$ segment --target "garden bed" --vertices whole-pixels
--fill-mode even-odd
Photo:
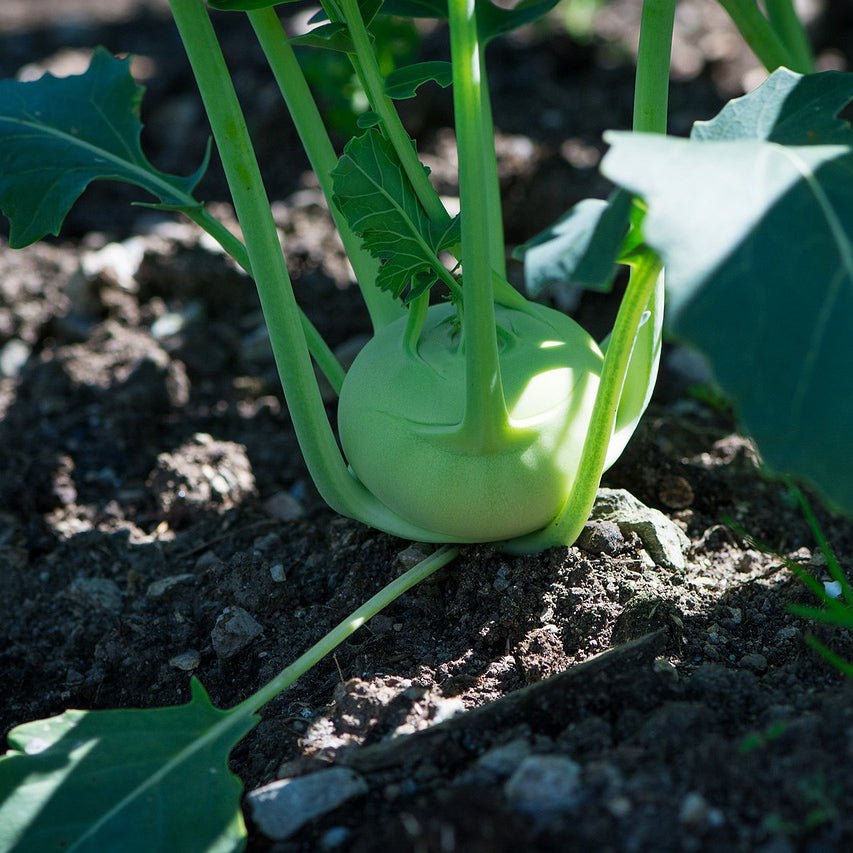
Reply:
[[[783,485],[762,476],[758,454],[683,350],[669,346],[655,398],[638,433],[603,483],[663,512],[688,538],[663,555],[639,528],[600,519],[589,524],[578,546],[513,558],[486,546],[466,547],[455,561],[391,606],[264,709],[262,722],[233,751],[231,766],[250,791],[279,779],[347,767],[355,796],[278,841],[259,805],[247,805],[251,850],[447,851],[554,850],[841,850],[853,843],[853,687],[802,642],[812,630],[844,656],[853,656],[850,637],[805,623],[786,609],[811,597],[782,560],[793,559],[822,582],[830,579],[811,532]],[[284,407],[254,288],[194,227],[127,204],[132,190],[98,185],[72,213],[62,239],[0,256],[0,557],[4,593],[0,600],[0,724],[4,728],[73,708],[155,707],[188,701],[190,676],[197,675],[218,707],[229,707],[256,690],[380,587],[431,551],[332,515],[312,488]],[[525,32],[495,49],[495,118],[509,241],[522,242],[582,197],[608,192],[597,170],[601,129],[630,123],[630,3],[621,3],[600,20],[614,42],[579,45],[557,30]],[[40,3],[10,3],[0,16],[0,66],[5,77],[27,63],[79,72],[83,46],[98,43],[139,56],[134,68],[148,86],[145,144],[158,167],[186,174],[201,160],[207,136],[177,38],[161,3],[76,1],[81,17],[38,18]],[[300,302],[334,348],[353,354],[369,328],[336,238],[285,115],[265,106],[273,88],[243,28],[231,26],[224,39],[241,90],[256,97],[251,117]],[[671,103],[675,132],[713,114],[749,72],[749,57],[737,52],[711,63],[708,45],[728,45],[722,20],[697,1]],[[447,100],[439,94],[418,100],[405,116],[444,196],[456,195]],[[852,26],[838,5],[823,21],[827,62],[849,62]],[[613,319],[610,299],[586,295],[575,310],[580,322],[600,337]],[[853,563],[851,524],[821,513],[823,529],[844,567]],[[215,162],[198,196],[226,202]],[[729,518],[776,553],[764,553],[729,528]]]

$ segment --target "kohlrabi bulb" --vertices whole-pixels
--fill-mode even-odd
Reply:
[[[405,317],[385,327],[361,351],[347,374],[340,397],[338,419],[341,444],[354,473],[374,495],[409,522],[461,542],[505,540],[541,529],[560,511],[575,478],[598,385],[603,356],[595,342],[572,318],[532,302],[524,311],[495,306],[500,368],[509,424],[501,440],[485,452],[476,447],[476,438],[461,431],[465,404],[465,362],[462,335],[451,304],[430,307],[415,355],[404,348]]]

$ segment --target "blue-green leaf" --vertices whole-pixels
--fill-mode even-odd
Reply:
[[[771,468],[812,482],[833,503],[853,514],[853,247],[853,129],[837,115],[853,98],[853,74],[832,72],[803,76],[781,69],[754,92],[729,104],[713,121],[697,125],[690,140],[621,133],[607,134],[612,147],[602,164],[605,175],[646,199],[649,208],[643,226],[645,239],[665,260],[669,314],[672,330],[707,354],[720,382]]]
[[[514,257],[524,261],[525,283],[527,291],[534,297],[551,284],[568,283],[599,291],[609,291],[613,281],[619,249],[628,228],[632,200],[630,194],[618,189],[608,200],[588,199],[577,204],[549,228],[515,250]]]
[[[46,853],[71,850],[98,853],[109,850],[145,853],[155,850],[199,850],[230,853],[244,848],[246,835],[240,809],[241,782],[229,769],[227,761],[230,750],[260,719],[214,708],[199,681],[192,679],[192,700],[185,705],[146,710],[68,711],[58,716],[21,725],[7,734],[10,749],[0,760],[0,849]]]
[[[10,244],[14,249],[26,246],[50,233],[56,235],[73,204],[92,181],[111,179],[135,184],[160,199],[161,203],[187,209],[198,205],[191,194],[207,165],[206,161],[194,175],[184,178],[162,173],[149,162],[141,151],[139,109],[143,90],[131,77],[128,60],[118,60],[99,47],[94,53],[88,70],[84,74],[60,78],[47,74],[33,82],[0,81],[0,208],[11,222]]]
[[[354,232],[362,238],[365,248],[382,262],[376,284],[399,297],[410,286],[409,298],[413,298],[435,281],[439,270],[444,270],[437,253],[457,244],[461,239],[458,217],[439,223],[432,222],[426,214],[400,165],[392,146],[377,129],[370,129],[365,134],[350,141],[332,174],[335,201]]]
[[[452,84],[452,67],[449,62],[441,61],[429,61],[409,65],[391,72],[387,77],[385,82],[386,94],[393,99],[405,99],[414,97],[418,88],[426,82],[435,82],[444,89]]]

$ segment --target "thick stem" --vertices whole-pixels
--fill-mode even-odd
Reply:
[[[457,557],[459,548],[445,546],[390,583],[346,618],[263,688],[234,708],[231,713],[247,716],[257,711],[333,650],[367,621],[411,588]]]
[[[481,93],[481,137],[484,141],[491,140],[491,144],[483,151],[488,199],[486,210],[489,222],[492,269],[502,278],[506,279],[506,259],[500,189],[496,154],[494,144],[494,129],[485,62],[485,45],[480,45],[480,66],[482,78]]]
[[[765,0],[769,20],[771,25],[797,62],[802,73],[811,73],[815,72],[814,56],[808,36],[791,0]]]
[[[634,267],[613,328],[602,368],[599,387],[595,401],[577,475],[566,504],[552,522],[541,531],[506,543],[505,549],[513,553],[534,553],[549,547],[573,543],[581,531],[593,507],[606,458],[626,373],[638,327],[652,297],[661,267],[660,261],[649,252]]]
[[[488,172],[485,164],[490,152],[494,156],[493,139],[484,139],[483,79],[474,0],[449,0],[454,107],[459,165],[460,200],[462,209],[463,327],[466,379],[466,402],[460,437],[466,446],[474,452],[486,452],[503,444],[508,430],[508,420],[500,375],[492,282],[493,251],[488,206],[491,201],[488,186]]]
[[[649,132],[666,133],[671,49],[675,9],[675,0],[646,0],[643,4],[634,99],[633,130],[637,132]]]
[[[402,307],[389,293],[379,290],[375,284],[379,264],[361,245],[345,218],[334,203],[331,173],[337,163],[337,157],[320,114],[298,62],[274,9],[269,8],[247,13],[284,99],[312,168],[315,172],[350,261],[375,331],[403,315]]]
[[[720,4],[730,16],[747,43],[767,70],[771,72],[783,65],[795,71],[807,73],[799,64],[797,60],[759,9],[755,0],[719,0]]]
[[[340,0],[340,6],[357,54],[351,58],[362,82],[371,107],[381,120],[382,129],[394,148],[407,177],[428,217],[435,222],[447,222],[449,216],[417,156],[416,150],[400,119],[392,100],[386,95],[384,79],[380,70],[356,0]]]
[[[239,222],[245,237],[249,262],[258,290],[287,404],[304,459],[319,492],[332,509],[403,538],[437,540],[441,538],[402,519],[376,499],[347,469],[326,415],[308,352],[290,279],[251,142],[223,56],[202,0],[170,0],[172,12],[191,64],[221,158]]]

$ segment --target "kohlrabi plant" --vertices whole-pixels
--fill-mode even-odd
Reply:
[[[837,114],[853,97],[853,74],[818,74],[790,0],[766,0],[766,17],[752,0],[720,0],[773,76],[759,90],[732,103],[684,141],[665,137],[670,44],[676,0],[644,0],[632,132],[611,133],[603,171],[620,186],[609,199],[584,201],[515,252],[523,260],[528,297],[508,283],[486,59],[488,41],[549,12],[557,0],[523,0],[512,8],[481,0],[324,0],[311,33],[288,40],[270,0],[209,0],[210,7],[247,13],[322,188],[354,271],[375,334],[346,372],[297,305],[251,141],[204,0],[170,0],[228,181],[243,239],[236,238],[193,194],[205,165],[187,179],[161,173],[140,150],[139,90],[127,62],[98,49],[83,76],[0,83],[0,207],[11,222],[10,246],[22,247],[58,230],[70,207],[92,180],[111,179],[134,183],[155,197],[152,206],[183,213],[212,236],[256,282],[288,407],[304,458],[318,490],[333,510],[399,537],[442,544],[435,554],[385,588],[262,690],[228,712],[214,708],[196,679],[188,705],[152,711],[73,712],[13,729],[0,768],[0,845],[32,850],[239,849],[246,838],[239,807],[240,783],[226,768],[229,749],[255,724],[261,707],[390,601],[455,556],[455,543],[492,542],[516,554],[573,543],[589,514],[603,472],[620,455],[650,400],[660,358],[665,269],[672,329],[707,354],[720,384],[773,466],[811,481],[839,506],[853,511],[853,366],[849,338],[853,301],[853,131]],[[413,96],[425,82],[453,87],[461,214],[449,216],[396,112],[393,100]],[[371,108],[358,119],[362,132],[336,154],[293,49],[294,42],[345,54]],[[452,61],[423,63],[384,73],[376,56],[374,23],[387,14],[446,19]],[[572,319],[531,299],[551,283],[567,281],[606,291],[619,263],[631,271],[612,331],[597,342]],[[335,435],[317,386],[315,364],[340,394]]]

